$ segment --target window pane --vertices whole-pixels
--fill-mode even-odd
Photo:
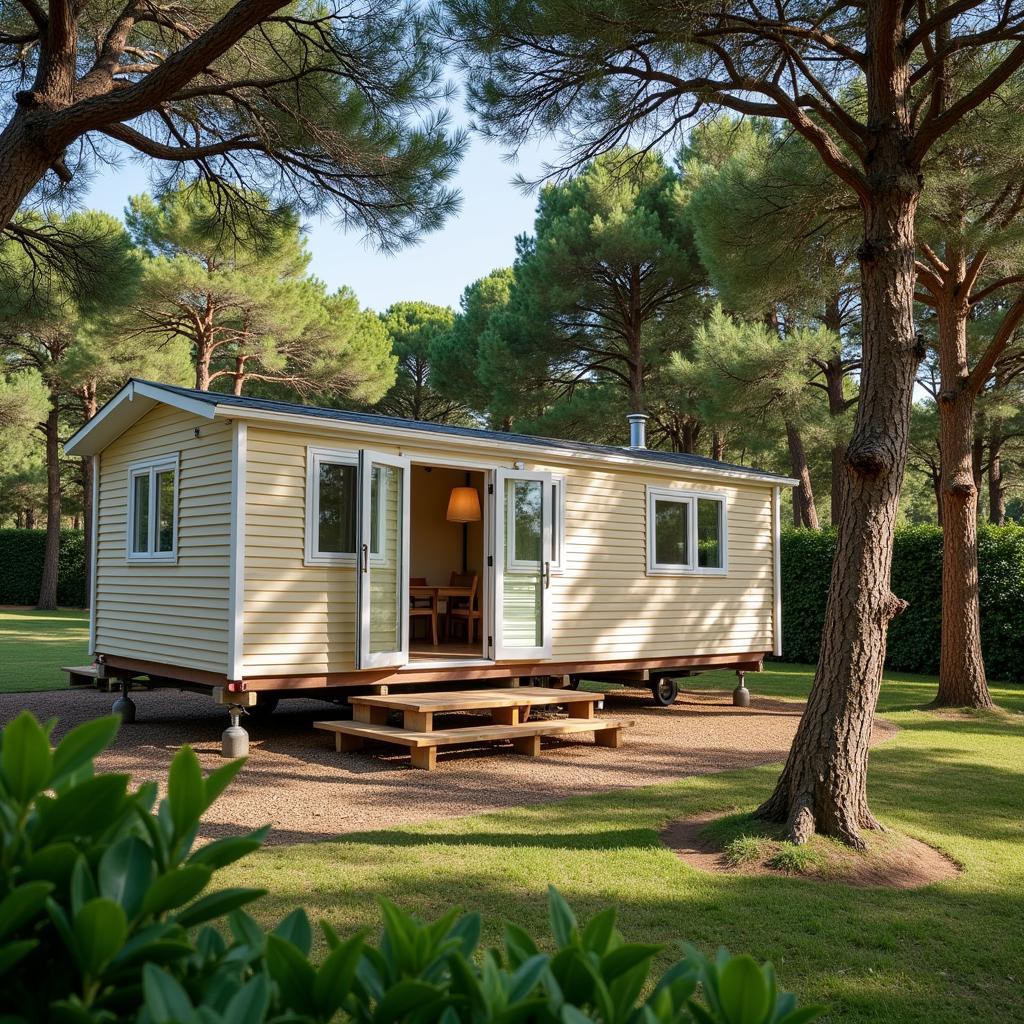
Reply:
[[[512,481],[512,510],[514,537],[514,557],[517,562],[533,563],[539,565],[542,559],[542,536],[543,532],[542,513],[543,485],[540,481],[522,480]]]
[[[552,522],[551,537],[551,552],[550,559],[553,564],[560,564],[559,535],[559,517],[561,513],[559,498],[559,483],[553,483],[552,487],[551,518]]]
[[[677,565],[684,566],[689,564],[688,539],[688,526],[689,504],[684,502],[655,500],[655,563],[659,565]]]
[[[132,543],[131,549],[133,553],[147,553],[149,549],[149,514],[150,476],[148,472],[132,477],[133,495],[133,520]]]
[[[723,504],[717,500],[697,499],[697,526],[698,566],[710,568],[722,568],[721,519]]]
[[[356,493],[356,469],[354,465],[323,462],[319,467],[319,498],[318,551],[326,553],[355,553]]]
[[[382,466],[373,466],[371,470],[371,483],[370,504],[371,508],[370,537],[370,548],[372,554],[380,554],[381,546],[382,523],[380,518],[381,512],[381,502],[382,490],[386,493],[386,480],[382,473]]]
[[[175,472],[171,470],[157,472],[157,552],[170,552],[174,550],[174,521],[175,517],[174,496]]]

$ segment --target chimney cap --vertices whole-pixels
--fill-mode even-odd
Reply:
[[[629,449],[646,449],[646,441],[645,432],[646,422],[649,417],[646,413],[636,412],[626,415],[630,426],[630,438]]]

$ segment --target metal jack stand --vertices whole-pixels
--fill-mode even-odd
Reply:
[[[745,684],[745,672],[737,670],[738,684],[733,693],[733,705],[739,707],[745,708],[750,706],[750,693]]]
[[[249,734],[240,724],[241,716],[247,712],[241,705],[232,703],[227,706],[230,718],[230,726],[222,733],[222,756],[226,758],[235,758],[247,756],[249,751]]]
[[[126,677],[122,677],[120,682],[121,688],[120,695],[114,702],[112,706],[112,713],[120,715],[123,724],[133,724],[136,720],[136,706],[129,695],[130,680]]]

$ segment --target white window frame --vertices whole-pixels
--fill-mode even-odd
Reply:
[[[129,465],[127,479],[127,503],[126,562],[131,563],[160,564],[176,564],[178,557],[179,501],[180,478],[179,454],[175,454],[136,462]],[[170,470],[174,472],[172,545],[171,551],[155,551],[158,528],[158,501],[157,474]],[[145,476],[149,478],[149,529],[147,539],[147,552],[137,552],[133,550],[133,543],[135,520],[135,501],[134,494],[135,480]]]
[[[546,560],[551,574],[560,575],[564,572],[563,562],[565,539],[565,479],[564,475],[548,474],[551,478],[551,511],[553,522],[551,532],[551,541]],[[509,560],[505,570],[512,573],[535,571],[535,565],[530,562],[522,562],[515,557],[515,539],[513,535],[509,540]],[[512,495],[506,496],[505,509],[506,518],[511,515]]]
[[[669,576],[723,576],[728,574],[728,502],[725,495],[715,492],[662,488],[647,486],[647,574]],[[671,501],[688,506],[687,525],[688,536],[687,540],[691,563],[686,565],[656,562],[656,529],[655,505],[656,501]],[[710,500],[718,502],[721,508],[720,529],[721,567],[699,567],[697,540],[698,531],[697,500]]]
[[[322,552],[318,550],[319,524],[319,483],[320,467],[322,463],[352,466],[356,471],[356,514],[357,534],[356,541],[358,545],[358,518],[360,514],[358,472],[358,450],[308,446],[307,453],[305,539],[304,564],[311,565],[355,566],[357,562],[355,549],[351,552]],[[378,534],[376,545],[378,552],[382,550],[382,538],[383,518],[378,516],[377,530]],[[371,556],[371,562],[375,565],[385,565],[385,558],[379,553]],[[386,502],[386,483],[385,490],[379,497],[379,502]]]

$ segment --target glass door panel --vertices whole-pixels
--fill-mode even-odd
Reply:
[[[499,470],[496,474],[496,535],[497,553],[496,564],[495,635],[496,659],[521,659],[550,656],[550,604],[549,599],[552,510],[552,487],[550,473]]]
[[[408,662],[409,459],[362,450],[359,463],[360,508],[357,553],[359,643],[357,660],[359,668],[398,666]]]

